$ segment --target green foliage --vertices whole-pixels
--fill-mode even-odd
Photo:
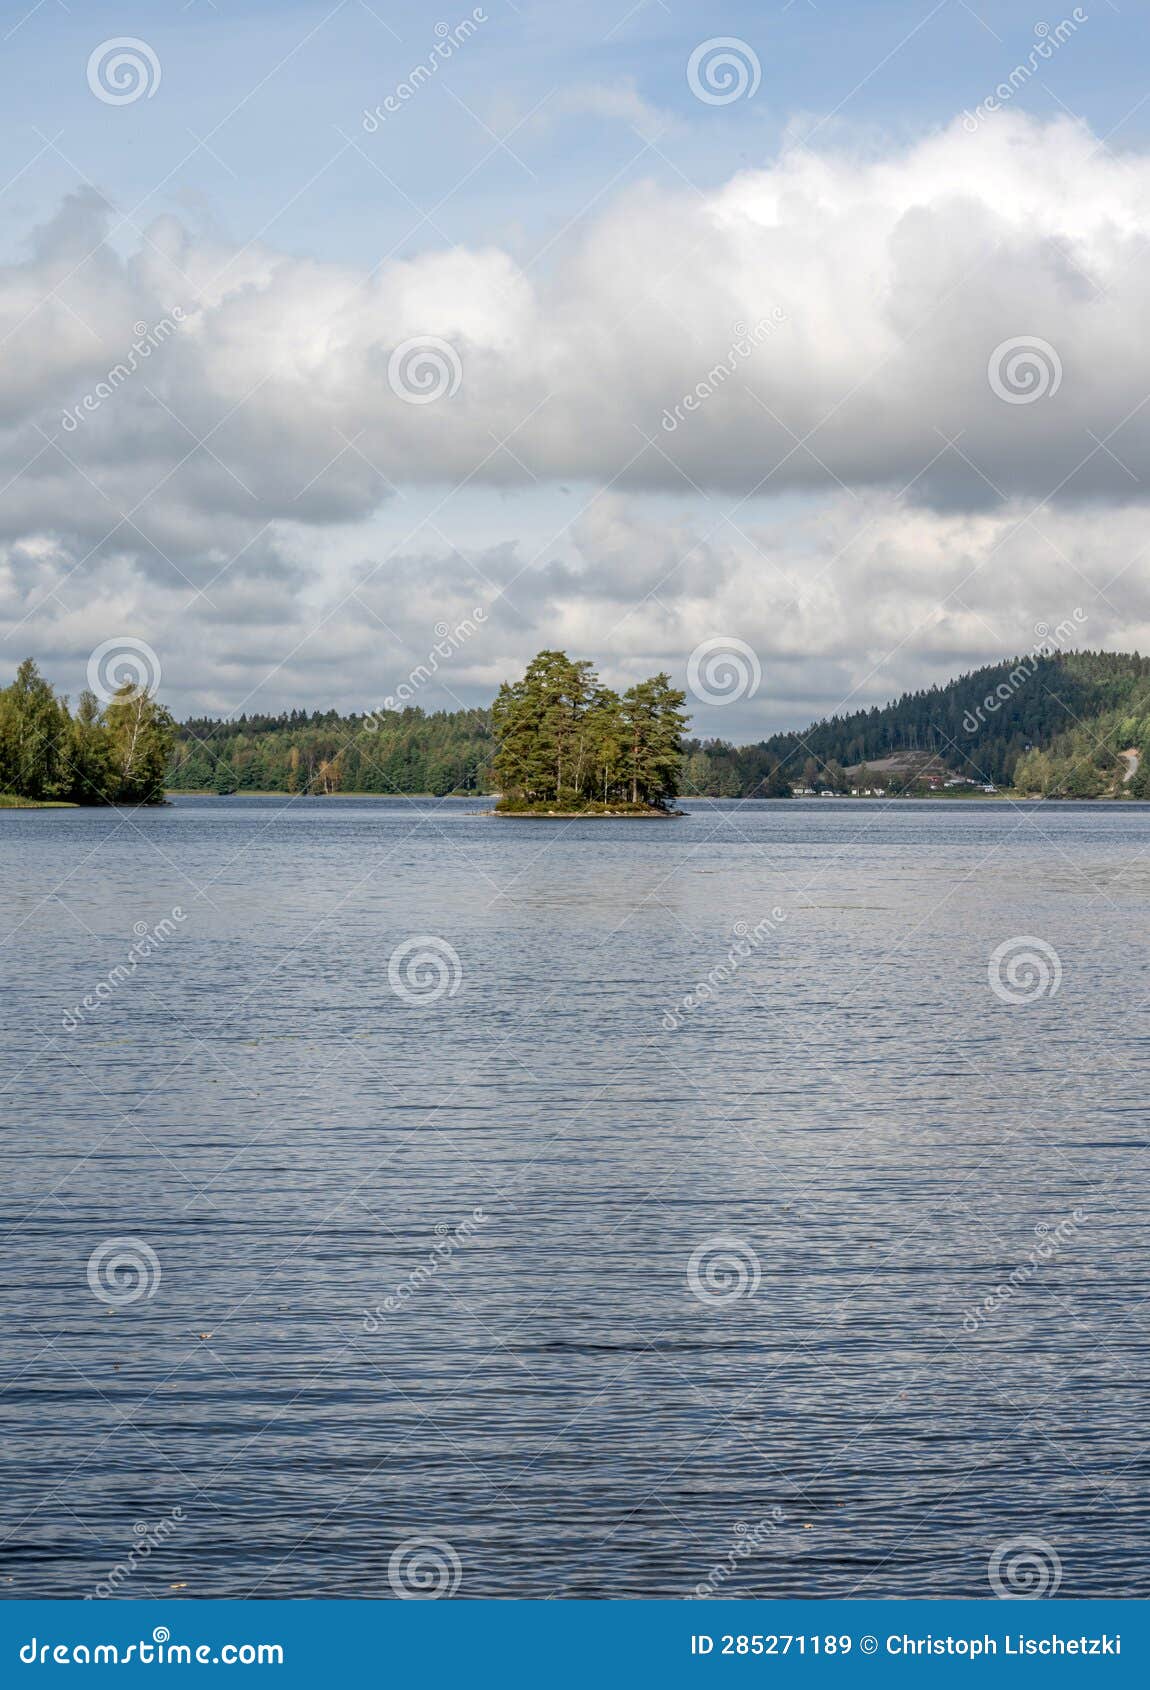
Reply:
[[[909,751],[934,754],[958,774],[1002,786],[1011,784],[1017,763],[1031,748],[1047,746],[1077,722],[1109,714],[1130,713],[1129,703],[1140,696],[1147,703],[1133,712],[1141,719],[1150,712],[1150,658],[1102,652],[1069,652],[1013,659],[960,676],[951,682],[904,696],[890,705],[829,718],[800,733],[776,735],[757,747],[739,748],[749,774],[753,753],[776,760],[785,776],[798,784],[805,761],[814,765],[820,779],[804,778],[800,784],[831,787],[825,776],[830,763],[851,767]]]
[[[118,691],[106,708],[104,715],[105,730],[108,734],[111,771],[110,790],[114,796],[102,800],[120,803],[145,804],[163,803],[167,768],[174,742],[174,724],[166,709],[158,705],[146,691],[126,686]]]
[[[722,798],[787,796],[795,785],[836,793],[878,782],[892,793],[914,785],[915,773],[879,771],[847,779],[844,769],[913,751],[974,779],[1054,798],[1121,796],[1150,800],[1150,658],[1085,651],[1012,660],[876,707],[746,746],[682,738],[684,697],[664,675],[638,683],[621,696],[601,684],[590,663],[573,661],[561,652],[541,652],[520,682],[502,688],[492,709],[428,713],[416,708],[344,717],[333,711],[190,721],[177,728],[156,701],[125,689],[103,709],[91,693],[82,694],[73,713],[28,660],[0,695],[0,792],[35,802],[155,803],[164,790],[399,794],[503,791],[550,803],[561,789],[565,808],[583,803],[665,802],[677,795]],[[1122,751],[1140,751],[1141,767],[1129,783]]]
[[[595,803],[608,806],[613,801],[660,808],[680,790],[685,693],[672,687],[665,673],[635,684],[620,697],[600,682],[589,661],[572,661],[564,652],[542,651],[531,661],[522,680],[501,686],[492,714],[496,745],[493,773],[508,811],[536,805],[576,809]]]
[[[102,711],[93,693],[83,692],[74,717],[65,699],[57,697],[31,660],[24,661],[10,687],[0,690],[0,792],[36,801],[61,800],[79,804],[148,804],[162,802],[165,776],[174,740],[174,725],[168,712],[145,692],[135,692],[129,685],[121,689]]]
[[[1150,755],[1150,658],[1081,652],[1009,660],[875,708],[825,720],[800,733],[780,734],[758,744],[738,746],[715,740],[679,740],[676,792],[688,797],[786,797],[795,785],[841,794],[854,785],[880,784],[891,792],[917,789],[915,774],[873,770],[867,779],[847,779],[844,769],[912,751],[981,782],[1009,786],[1018,768],[1020,788],[1061,796],[1122,791],[1133,798],[1150,780],[1123,786],[1116,753],[1137,746]],[[644,710],[641,687],[621,697],[600,684],[589,665],[574,662],[560,651],[539,653],[521,681],[502,688],[492,710],[426,714],[418,709],[343,718],[334,712],[189,722],[180,729],[168,785],[184,790],[215,790],[220,781],[241,791],[425,793],[539,792],[546,802],[558,779],[560,758],[565,807],[576,789],[596,799],[630,797],[634,749],[627,709]],[[1027,760],[1036,749],[1058,764],[1032,781]],[[525,688],[535,696],[531,710],[521,709]],[[649,749],[640,743],[639,762],[644,765]],[[639,770],[645,788],[654,771]],[[499,771],[492,769],[498,735]]]
[[[69,783],[65,765],[68,723],[67,707],[57,698],[30,658],[21,663],[12,685],[0,692],[0,789],[24,797],[41,800],[66,796]]]
[[[336,712],[293,711],[276,717],[246,716],[230,721],[192,720],[179,727],[167,784],[174,790],[195,791],[317,793],[350,792],[405,795],[420,793],[485,792],[488,788],[492,744],[490,712],[481,710],[426,715],[416,707],[401,711],[343,717]]]

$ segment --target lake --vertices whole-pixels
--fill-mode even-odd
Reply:
[[[1150,1596],[1145,1408],[1148,1195],[1146,945],[1150,907],[1150,807],[960,801],[692,803],[681,821],[495,820],[468,801],[182,797],[161,811],[0,812],[5,901],[0,1043],[4,1120],[2,1595],[391,1597],[442,1589],[464,1597],[983,1596],[1033,1580],[1065,1597]]]

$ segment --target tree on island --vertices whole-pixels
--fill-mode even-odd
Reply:
[[[83,805],[163,803],[166,774],[175,741],[175,725],[169,712],[145,689],[124,685],[102,709],[94,693],[82,692],[74,717],[65,698],[58,698],[30,658],[21,663],[11,686],[0,690],[0,792],[35,801],[64,801]]]
[[[673,687],[666,672],[637,683],[620,696],[602,683],[588,660],[574,661],[561,651],[540,651],[520,681],[502,685],[492,713],[496,747],[493,769],[504,809],[630,805],[647,809],[664,809],[680,790],[685,693]]]

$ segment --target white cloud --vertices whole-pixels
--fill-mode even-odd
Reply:
[[[744,720],[714,725],[743,733],[833,703],[894,645],[914,654],[866,689],[883,697],[918,666],[947,667],[1025,645],[1033,622],[1079,600],[1068,558],[1091,580],[1091,639],[1145,645],[1145,564],[1136,561],[1102,602],[1095,590],[1138,554],[1150,433],[1149,158],[1115,155],[1077,124],[1006,115],[969,134],[961,123],[886,158],[794,151],[706,196],[641,187],[595,213],[528,270],[497,248],[432,251],[362,273],[253,246],[234,248],[161,218],[127,257],[105,239],[110,213],[85,189],[34,237],[27,262],[0,271],[0,456],[3,613],[16,647],[75,655],[124,622],[188,652],[187,695],[225,707],[282,663],[264,698],[370,704],[387,689],[388,635],[343,610],[306,638],[339,597],[328,559],[393,502],[398,488],[554,490],[561,531],[564,484],[613,490],[535,560],[507,504],[503,546],[451,558],[435,529],[413,533],[363,590],[372,612],[418,655],[443,601],[469,607],[482,580],[523,572],[459,670],[459,693],[472,702],[545,637],[639,668],[680,662],[697,638],[728,630],[761,645],[778,690]],[[421,334],[449,341],[463,367],[458,393],[429,404],[406,404],[387,381],[392,349]],[[996,398],[986,370],[996,346],[1035,336],[1057,356],[1057,389],[1027,405]],[[803,524],[762,522],[763,495],[799,493],[814,504]],[[179,310],[184,320],[146,355],[129,356],[134,341]],[[784,320],[744,354],[745,332],[778,307]]]
[[[567,539],[536,560],[514,543],[482,549],[412,549],[363,561],[336,585],[308,580],[306,592],[287,594],[277,578],[230,573],[197,600],[178,581],[161,583],[121,557],[86,567],[82,601],[69,590],[70,559],[47,542],[10,549],[0,560],[0,623],[14,656],[33,649],[60,686],[75,693],[95,639],[124,632],[147,640],[161,656],[165,695],[179,712],[269,711],[304,703],[353,709],[374,708],[432,649],[438,623],[453,626],[482,609],[479,630],[453,654],[419,700],[429,709],[481,704],[541,646],[560,646],[594,656],[607,677],[620,685],[664,667],[682,683],[689,653],[703,639],[731,635],[753,646],[765,674],[759,696],[736,707],[695,711],[695,731],[746,740],[841,708],[860,708],[1032,645],[1046,627],[1074,619],[1077,645],[1150,649],[1150,576],[1145,511],[1139,506],[1112,509],[1103,530],[1090,509],[1069,508],[1034,516],[1022,500],[991,513],[930,512],[880,492],[861,499],[842,494],[805,512],[738,526],[709,515],[652,516],[642,500],[604,494],[574,524]],[[11,633],[31,603],[38,614]]]

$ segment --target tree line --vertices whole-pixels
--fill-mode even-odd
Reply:
[[[1120,709],[1150,677],[1150,659],[1134,654],[1070,651],[1033,654],[982,667],[944,684],[906,694],[888,705],[826,718],[800,733],[779,733],[755,747],[738,747],[740,770],[746,776],[743,794],[748,796],[757,757],[778,768],[789,783],[836,789],[828,773],[907,752],[934,754],[956,773],[1004,787],[1013,784],[1018,763],[1033,748],[1048,745],[1072,724]]]
[[[363,714],[297,710],[225,720],[194,718],[178,726],[155,699],[126,687],[108,703],[84,693],[73,710],[28,660],[0,696],[0,794],[86,803],[158,803],[166,786],[178,791],[415,794],[518,792],[525,802],[579,801],[665,801],[674,795],[727,798],[789,796],[796,786],[841,793],[861,783],[858,766],[907,752],[933,755],[957,773],[1049,797],[1093,797],[1116,791],[1150,799],[1150,657],[1098,652],[1070,652],[994,664],[882,706],[839,716],[750,745],[684,737],[683,697],[663,674],[617,695],[602,685],[592,668],[553,651],[536,657],[522,680],[503,688],[493,708],[426,713],[417,707]],[[1135,781],[1123,784],[1125,750],[1141,752]],[[881,784],[897,791],[901,777],[887,771]]]
[[[343,716],[338,713],[295,710],[276,716],[244,716],[228,722],[196,718],[179,726],[168,782],[172,790],[229,792],[258,791],[327,795],[343,791],[387,795],[482,793],[490,790],[490,767],[494,746],[489,709],[426,713],[415,706],[401,710]]]
[[[175,738],[175,725],[170,715],[146,690],[124,685],[103,705],[91,691],[82,692],[74,712],[66,697],[57,696],[31,659],[22,662],[11,685],[0,690],[0,793],[35,801],[61,801],[84,805],[115,804],[153,804],[161,802]]]

